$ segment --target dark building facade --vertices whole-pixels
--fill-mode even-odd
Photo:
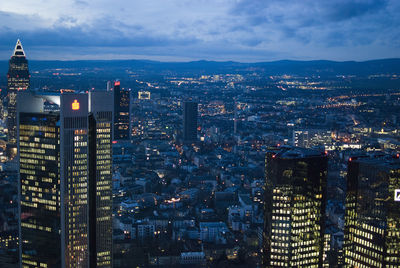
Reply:
[[[114,134],[113,139],[117,141],[129,141],[130,139],[130,90],[122,89],[118,80],[114,84],[113,94],[114,100]]]
[[[111,94],[106,92],[91,92],[90,94],[34,95],[29,93],[19,94],[18,100],[20,167],[20,242],[20,257],[22,267],[112,267],[112,180],[111,176],[112,110]],[[44,112],[44,100],[59,103],[60,112]]]
[[[272,149],[266,153],[265,169],[266,173],[265,193],[264,216],[263,249],[263,259],[264,267],[322,267],[324,230],[325,224],[326,189],[327,167],[327,157],[325,153],[307,149],[287,147]]]
[[[345,267],[400,267],[400,160],[392,157],[384,156],[377,157],[369,156],[368,157],[350,158],[348,165],[345,217],[344,257]]]
[[[49,267],[61,267],[61,262],[60,211],[60,186],[59,163],[60,154],[59,141],[60,130],[59,125],[59,115],[48,113],[35,113],[25,112],[19,114],[19,134],[20,140],[19,144],[20,158],[20,194],[21,198],[20,205],[20,233],[24,242],[19,245],[22,252],[22,267],[38,267],[45,264]]]
[[[16,101],[17,92],[27,90],[29,87],[30,80],[30,76],[28,68],[28,63],[20,40],[17,40],[16,46],[9,62],[9,69],[7,74],[8,104],[8,112],[7,123],[8,133],[9,153],[11,157],[16,156],[17,138],[16,140],[17,135],[16,126],[17,128]]]
[[[197,140],[197,130],[198,108],[198,103],[194,102],[184,102],[183,105],[183,138],[185,142],[192,142]]]

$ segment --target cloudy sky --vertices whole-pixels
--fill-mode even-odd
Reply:
[[[248,62],[288,59],[308,60],[315,59],[346,60],[363,60],[400,57],[400,0],[112,0],[0,0],[0,59],[9,59],[17,38],[20,38],[29,59],[147,59],[167,61],[210,60],[230,60]]]

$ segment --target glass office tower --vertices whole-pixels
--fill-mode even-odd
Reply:
[[[96,219],[96,229],[91,229],[95,231],[96,259],[96,263],[97,267],[112,267],[112,177],[112,123],[113,119],[112,106],[110,99],[111,93],[107,92],[93,92],[89,95],[90,99],[92,117],[90,117],[91,134],[90,137],[96,137],[89,140],[89,146],[91,155],[96,156],[91,158],[94,163],[91,164],[94,178],[96,176],[95,185],[92,185],[92,191],[96,193],[91,195],[96,200],[92,199],[92,211],[96,213],[92,219]]]
[[[112,267],[112,230],[111,163],[112,107],[111,94],[106,92],[95,92],[88,94],[61,94],[60,96],[23,93],[18,95],[19,126],[20,170],[20,206],[21,212],[20,235],[22,243],[20,243],[22,267]],[[36,206],[34,202],[44,205],[40,212],[48,208],[54,213],[45,215],[41,213],[31,215],[30,208]],[[45,113],[45,102],[53,102],[59,105],[60,111]],[[37,230],[44,231],[51,232],[46,236],[40,236]],[[45,160],[51,157],[47,162],[39,161],[42,154]],[[46,244],[53,246],[47,249]],[[50,192],[54,195],[43,194]]]
[[[197,130],[198,108],[198,104],[195,102],[184,102],[183,105],[183,138],[185,142],[195,142],[197,139]]]
[[[263,251],[263,262],[265,267],[322,267],[324,229],[325,225],[326,188],[327,168],[327,157],[324,152],[320,152],[308,149],[284,147],[269,150],[266,155],[265,168],[266,174],[264,216]]]
[[[19,120],[19,129],[20,171],[21,193],[20,212],[20,226],[22,235],[21,251],[22,249],[22,267],[60,267],[61,263],[60,212],[60,187],[59,164],[60,155],[59,144],[59,137],[60,133],[59,122],[59,115],[48,113],[20,113]]]
[[[114,100],[114,140],[121,141],[130,141],[130,90],[124,89],[120,87],[120,81],[116,81],[114,84],[113,94]]]
[[[367,156],[369,157],[350,158],[348,164],[347,187],[345,214],[345,226],[344,255],[345,267],[400,267],[400,160],[389,156]]]

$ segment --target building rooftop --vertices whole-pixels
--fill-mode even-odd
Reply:
[[[25,57],[25,53],[22,46],[21,41],[18,39],[12,55],[14,57]]]
[[[395,155],[379,153],[375,154],[376,153],[372,154],[368,154],[353,156],[349,158],[349,162],[355,162],[367,164],[372,165],[386,169],[400,169],[400,155],[398,154],[393,154]]]
[[[275,153],[273,157],[273,158],[288,159],[295,159],[312,157],[316,157],[325,156],[326,152],[324,151],[313,149],[302,148],[298,147],[285,146],[282,146],[278,147],[272,148],[268,151]]]

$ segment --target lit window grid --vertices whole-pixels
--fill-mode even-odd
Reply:
[[[66,208],[67,217],[66,232],[66,241],[68,254],[67,259],[70,267],[83,267],[85,262],[87,262],[88,226],[87,217],[88,219],[88,137],[86,129],[76,129],[72,130],[64,130],[73,136],[71,157],[67,160],[68,166],[67,165],[68,175],[66,178],[66,182],[68,201],[68,205]]]
[[[400,263],[400,214],[399,212],[400,206],[397,202],[393,202],[395,189],[400,189],[400,170],[396,169],[381,171],[377,168],[366,167],[371,171],[361,173],[356,179],[359,180],[358,189],[350,189],[346,197],[344,257],[345,263],[345,267],[399,267]],[[359,198],[366,200],[373,208],[369,211],[365,211],[361,209],[362,203]],[[372,180],[380,180],[380,188],[371,191],[368,185],[375,185]],[[390,200],[386,202],[382,200]],[[388,183],[381,183],[386,181]]]
[[[96,210],[96,216],[97,220],[96,227],[97,259],[97,267],[111,267],[112,249],[112,237],[109,233],[112,229],[112,198],[111,200],[112,192],[112,152],[111,146],[112,142],[111,129],[111,122],[100,122],[96,124],[96,200],[97,207]]]
[[[267,172],[267,179],[264,190],[267,192],[266,201],[269,197],[272,203],[266,202],[266,206],[271,208],[271,215],[264,220],[271,222],[271,227],[265,227],[271,234],[264,232],[264,250],[269,257],[268,264],[273,266],[310,267],[318,267],[320,259],[320,253],[323,253],[323,237],[321,232],[321,228],[323,213],[321,212],[324,205],[323,200],[324,180],[326,177],[326,171],[321,171],[317,179],[317,185],[310,188],[306,192],[304,188],[288,184],[275,185],[269,176],[277,176]],[[282,172],[283,177],[290,178],[288,181],[292,181],[299,180],[308,183],[307,173],[308,165],[307,161],[298,160],[296,170],[296,177],[293,177],[294,171],[288,168]],[[266,170],[271,170],[268,166],[272,163],[266,157]],[[287,239],[291,242],[286,243]]]
[[[34,209],[39,213],[46,211],[54,212],[47,215],[58,215],[60,206],[60,191],[59,187],[60,183],[58,173],[55,172],[54,167],[58,167],[58,157],[59,159],[57,144],[58,144],[59,128],[39,125],[25,124],[20,125],[19,133],[20,147],[20,151],[25,152],[20,154],[20,160],[21,200],[20,206],[23,214]],[[22,247],[22,263],[26,265],[32,265],[35,263],[41,267],[47,267],[47,263],[42,260],[36,260],[30,254],[29,248],[25,249],[27,243],[36,243],[33,241],[27,241],[25,234],[34,233],[40,237],[40,232],[55,233],[59,233],[59,229],[55,229],[52,225],[48,225],[43,221],[39,221],[35,217],[33,212],[30,216],[21,218],[21,229],[23,242]]]

